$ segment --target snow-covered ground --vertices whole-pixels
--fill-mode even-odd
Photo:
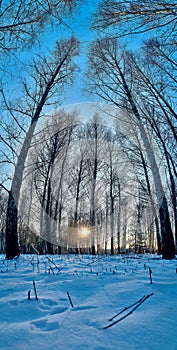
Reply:
[[[22,349],[29,350],[103,350],[110,349],[119,350],[123,349],[176,350],[177,346],[177,260],[167,261],[160,259],[155,256],[95,256],[97,257],[76,255],[60,256],[49,256],[23,255],[12,261],[7,261],[1,254],[0,259],[0,350]],[[109,319],[140,299],[149,294],[149,298],[140,304],[136,304],[123,312],[111,321]],[[108,325],[122,318],[134,309],[132,313],[111,327],[104,329]],[[152,285],[150,281],[149,267],[152,272]],[[35,283],[38,300],[36,300],[34,289]],[[30,300],[27,299],[30,293]]]

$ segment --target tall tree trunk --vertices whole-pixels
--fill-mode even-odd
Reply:
[[[17,228],[18,222],[18,207],[21,187],[25,163],[34,133],[36,125],[40,117],[43,108],[48,98],[52,88],[56,85],[58,76],[62,68],[66,64],[69,57],[76,54],[74,50],[77,44],[75,39],[70,40],[67,47],[67,41],[66,44],[66,51],[61,59],[58,57],[56,65],[54,65],[53,71],[51,70],[51,74],[48,80],[45,76],[46,86],[41,87],[42,93],[38,102],[31,121],[31,124],[26,134],[17,162],[12,182],[11,189],[9,192],[9,196],[7,212],[6,227],[6,258],[11,259],[19,254],[18,239],[18,232]],[[67,72],[66,74],[66,80],[67,78]],[[58,83],[61,81],[58,79]],[[73,68],[71,66],[70,70]],[[64,73],[61,74],[64,76]],[[60,54],[61,57],[61,51]]]
[[[174,219],[175,237],[175,250],[177,253],[177,190],[174,176],[173,175],[170,163],[170,159],[168,150],[167,149],[164,141],[160,132],[158,128],[158,126],[156,123],[156,132],[162,144],[164,151],[165,156],[167,163],[170,180],[171,188],[171,196],[173,208],[174,215]]]
[[[110,207],[111,223],[111,255],[114,255],[114,208],[115,198],[113,194],[113,169],[112,158],[111,149],[110,152],[109,156],[110,164]]]
[[[114,255],[114,197],[111,197],[111,255]]]
[[[155,217],[155,223],[157,240],[158,254],[160,255],[162,254],[161,237],[159,227],[158,219],[155,205],[154,200],[152,194],[150,181],[149,177],[148,172],[146,161],[143,153],[141,143],[137,134],[136,129],[134,129],[134,133],[138,144],[138,149],[140,156],[144,172],[147,188],[147,192],[149,196],[153,217]],[[133,129],[133,124],[132,127]]]
[[[162,254],[162,238],[160,232],[159,224],[159,220],[156,214],[155,221],[156,232],[157,240],[157,254],[160,255]]]
[[[83,163],[83,159],[80,160],[79,168],[79,172],[77,180],[76,196],[75,200],[75,204],[74,219],[74,227],[76,227],[77,231],[76,248],[76,254],[79,254],[80,249],[79,234],[79,230],[78,223],[79,225],[78,214],[79,203],[80,191],[80,186],[82,178],[82,171]]]
[[[140,188],[139,189],[138,199],[137,210],[137,252],[140,254],[142,254],[142,244],[143,240],[142,225],[142,204]]]
[[[118,191],[119,189],[118,196],[118,210],[117,225],[117,244],[118,254],[120,254],[120,237],[121,221],[121,201],[120,186],[120,182],[118,185]]]
[[[48,182],[47,196],[46,200],[45,217],[45,225],[46,237],[47,253],[49,254],[53,254],[53,245],[51,239],[52,241],[51,232],[51,177],[49,177]]]
[[[175,259],[175,250],[174,239],[170,219],[167,202],[163,188],[159,172],[155,158],[153,149],[149,140],[138,110],[132,96],[120,67],[118,67],[123,86],[134,115],[136,119],[139,129],[148,157],[149,161],[152,171],[157,196],[159,208],[161,224],[162,246],[162,257],[165,259]]]
[[[174,162],[167,149],[165,142],[161,133],[158,125],[155,119],[149,119],[149,122],[151,126],[155,132],[162,145],[167,164],[169,176],[170,177],[171,193],[172,204],[173,206],[174,218],[175,238],[175,250],[177,253],[177,192],[175,180],[176,170]],[[174,176],[172,170],[172,168],[174,172]]]
[[[106,216],[105,231],[105,254],[107,254],[107,250],[108,236],[108,215],[109,217],[108,213],[109,215],[108,207],[108,203],[109,205],[108,200],[108,195],[106,192]]]
[[[46,211],[47,205],[47,203],[45,207],[45,201],[47,201],[47,186],[49,186],[50,178],[50,174],[52,166],[52,162],[50,161],[48,165],[47,172],[45,177],[45,181],[44,183],[42,197],[40,205],[40,253],[42,254],[44,249],[46,249],[47,239],[46,233],[47,233],[46,229],[47,223],[47,215]]]
[[[98,149],[97,151],[98,144],[97,146],[98,138],[98,134],[97,125],[98,124],[94,123],[94,129],[95,135],[94,133],[95,139],[95,143],[94,160],[93,173],[91,195],[90,212],[90,216],[91,234],[91,254],[94,255],[96,254],[95,245],[95,199],[96,181],[97,175],[98,161],[97,156]]]
[[[122,214],[123,218],[122,216],[123,224],[123,229],[122,227],[123,233],[122,245],[124,252],[125,253],[126,253],[126,249],[127,233],[127,203],[126,198],[123,203],[123,216]]]
[[[76,194],[75,203],[74,221],[75,225],[77,223],[78,219],[78,207],[79,203],[80,191],[80,186],[82,178],[82,173],[83,163],[83,159],[80,160],[79,168],[79,172],[77,182]]]
[[[160,212],[161,228],[162,235],[163,239],[162,244],[162,258],[165,259],[171,259],[175,257],[175,249],[173,235],[171,229],[171,225],[169,215],[168,207],[166,198],[164,195],[164,197],[161,204],[159,212]]]
[[[54,212],[54,216],[52,232],[54,240],[56,240],[56,242],[58,246],[58,253],[61,254],[61,224],[63,205],[62,187],[64,174],[65,165],[67,157],[69,146],[71,141],[71,137],[73,128],[71,126],[69,129],[69,133],[66,147],[64,156],[62,162],[61,166],[60,177],[57,192],[55,206]],[[57,227],[57,222],[58,224],[58,230]]]
[[[14,197],[12,189],[9,193],[8,204],[7,208],[6,223],[6,258],[8,259],[12,259],[16,256],[18,256],[20,255],[20,251],[18,241],[17,222],[18,213],[17,208],[17,206]]]
[[[7,209],[6,220],[6,258],[11,259],[15,257],[15,256],[19,256],[20,252],[18,242],[18,205],[20,194],[20,192],[25,164],[25,162],[34,132],[36,124],[35,120],[29,129],[27,133],[19,155],[15,169],[15,171],[10,191],[9,192],[9,196]]]

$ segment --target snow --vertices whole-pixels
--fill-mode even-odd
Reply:
[[[52,256],[22,255],[17,259],[8,262],[2,254],[0,260],[0,350],[14,349],[23,350],[33,349],[42,350],[87,350],[113,350],[125,349],[156,350],[160,349],[177,350],[176,328],[177,320],[177,263],[176,259],[169,261],[163,260],[155,255],[103,256],[70,255]],[[108,329],[103,328],[111,323],[109,319],[126,307],[134,303],[144,296],[154,293],[128,316]],[[132,310],[133,306],[114,319],[116,321]],[[36,301],[33,285],[33,279],[35,283],[38,299]],[[152,271],[152,285],[150,282],[149,267]],[[69,300],[67,292],[71,298],[73,308]],[[30,289],[30,301],[27,294]]]

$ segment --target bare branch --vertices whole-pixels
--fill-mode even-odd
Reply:
[[[9,190],[1,183],[0,182],[0,187],[2,187],[5,191],[9,193]]]
[[[0,32],[1,50],[8,52],[10,50],[15,49],[29,45],[35,42],[37,38],[44,30],[47,25],[61,25],[68,26],[64,19],[68,16],[76,5],[78,1],[76,0],[58,0],[60,1],[52,0],[45,0],[41,1],[37,0],[28,0],[12,1],[8,0],[1,3],[0,21],[1,19]]]
[[[175,35],[175,28],[177,21],[177,6],[176,2],[172,1],[171,2],[165,1],[149,1],[147,0],[143,2],[136,0],[132,2],[125,0],[124,2],[120,1],[111,0],[109,1],[102,1],[99,6],[96,14],[93,18],[93,28],[100,30],[104,30],[110,27],[116,28],[116,33],[122,36],[132,34],[136,34],[145,33],[145,32],[163,28],[169,32],[170,28]],[[174,26],[171,27],[172,23]]]

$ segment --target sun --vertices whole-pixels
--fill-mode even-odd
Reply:
[[[82,227],[81,229],[80,227],[80,233],[81,235],[86,237],[87,236],[90,234],[90,230],[86,227]]]

